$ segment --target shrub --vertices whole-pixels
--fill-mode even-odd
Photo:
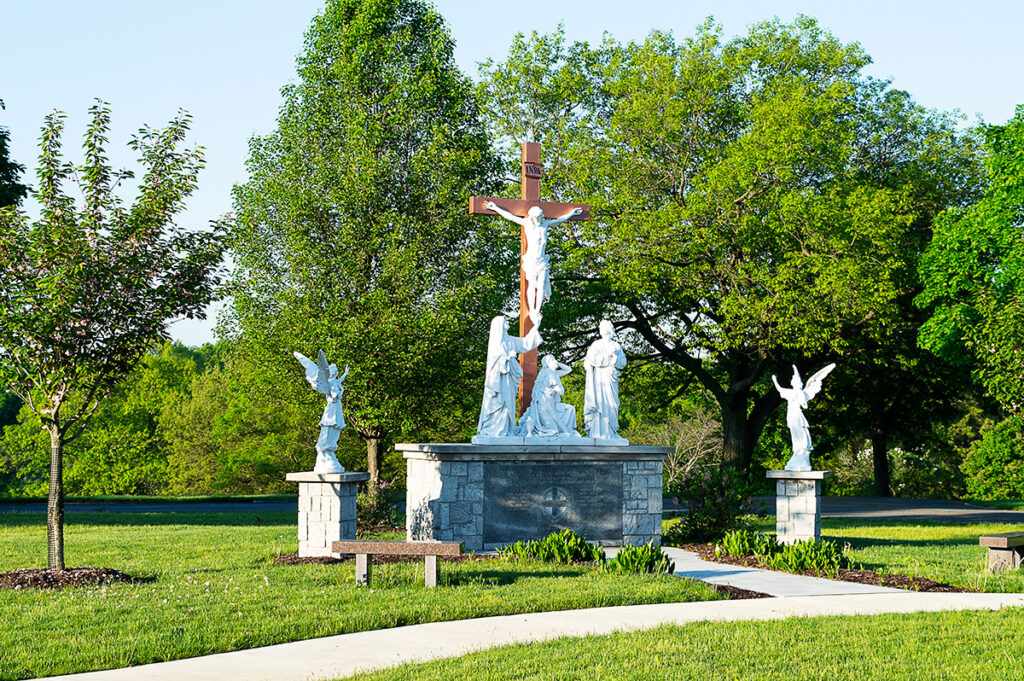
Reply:
[[[729,531],[749,528],[752,499],[757,487],[745,480],[741,473],[732,468],[714,466],[693,470],[690,474],[669,483],[669,493],[678,500],[684,500],[689,510],[685,518],[666,532],[664,543],[671,545],[688,542],[708,542],[721,540]]]
[[[586,541],[585,537],[567,529],[552,533],[542,539],[515,543],[499,550],[499,554],[503,557],[512,559],[529,560],[565,564],[591,562],[604,563],[605,553],[601,547]]]
[[[1010,418],[983,430],[982,438],[973,444],[963,462],[962,469],[965,475],[968,496],[980,499],[1015,499],[1024,498],[1024,418]]]
[[[357,531],[362,534],[392,530],[397,527],[397,513],[390,499],[390,492],[391,486],[386,482],[382,481],[378,483],[368,482],[363,491],[357,494]]]
[[[605,569],[611,572],[627,574],[659,574],[672,573],[674,569],[674,562],[658,547],[654,546],[653,542],[649,542],[645,545],[639,546],[624,546],[617,553],[615,557],[606,563]]]
[[[721,545],[716,546],[716,555],[724,555],[739,557],[752,555],[758,557],[769,556],[781,550],[781,546],[777,541],[775,536],[747,530],[738,530],[726,534]]]

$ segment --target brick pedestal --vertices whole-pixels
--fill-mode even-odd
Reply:
[[[463,541],[466,550],[488,550],[520,540],[538,539],[556,530],[571,529],[597,543],[608,545],[641,545],[651,541],[660,545],[661,532],[663,459],[672,449],[660,447],[540,444],[521,445],[399,444],[407,463],[407,536],[408,540]]]
[[[300,472],[287,474],[286,480],[299,483],[298,522],[299,557],[332,555],[330,548],[333,541],[352,540],[356,538],[356,497],[358,483],[369,479],[369,473],[325,473]]]
[[[777,499],[776,510],[776,531],[778,542],[785,544],[791,544],[809,539],[819,540],[821,511],[820,500],[823,481],[831,475],[829,471],[814,471],[800,472],[781,470],[771,470],[766,472],[767,478],[776,480]]]

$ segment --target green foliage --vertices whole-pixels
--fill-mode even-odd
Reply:
[[[611,572],[627,574],[671,574],[674,570],[674,562],[662,551],[660,547],[654,546],[653,542],[640,546],[624,546],[619,549],[614,558],[605,563],[605,569]]]
[[[1024,498],[1024,417],[1011,417],[984,429],[980,440],[974,443],[964,460],[962,466],[966,479],[968,497],[990,500]]]
[[[451,37],[439,13],[420,0],[330,0],[308,30],[295,84],[285,86],[276,132],[250,140],[249,181],[235,188],[233,315],[228,331],[280,381],[302,383],[301,371],[291,354],[295,349],[311,357],[321,348],[340,365],[352,365],[345,389],[345,419],[367,444],[370,474],[376,477],[385,440],[420,431],[460,435],[476,402],[489,318],[513,294],[513,271],[504,272],[508,287],[497,291],[489,271],[497,260],[480,227],[485,222],[466,214],[467,196],[481,190],[494,165],[469,82],[456,68]]]
[[[24,166],[13,161],[9,156],[10,136],[10,130],[5,126],[0,125],[0,209],[10,206],[17,206],[28,193],[28,187],[20,182],[20,176],[25,170]],[[3,100],[0,100],[0,111],[4,108]]]
[[[746,469],[761,431],[780,402],[767,377],[773,372],[789,375],[788,360],[860,352],[854,333],[881,340],[900,320],[899,298],[912,289],[904,274],[913,267],[915,231],[926,228],[935,213],[960,199],[973,171],[973,154],[950,118],[920,108],[907,95],[863,74],[870,60],[857,43],[843,44],[807,17],[788,25],[775,20],[754,25],[747,34],[727,41],[710,21],[685,41],[657,31],[641,43],[620,44],[608,38],[596,49],[582,43],[566,46],[562,33],[516,39],[505,63],[484,65],[481,86],[492,131],[500,140],[543,142],[545,158],[545,192],[560,199],[585,201],[592,206],[592,221],[565,224],[560,238],[549,241],[558,293],[549,304],[552,320],[572,320],[560,342],[569,351],[605,316],[619,320],[629,352],[671,363],[692,376],[714,400],[721,414],[725,461]]]
[[[502,557],[520,560],[534,560],[562,564],[591,563],[605,563],[605,551],[598,545],[589,543],[585,538],[567,529],[552,533],[542,539],[525,542],[518,541],[511,545],[502,548],[498,551]]]
[[[977,379],[993,397],[1015,416],[1024,415],[1024,273],[1024,242],[1020,237],[1024,222],[1024,106],[1019,106],[1014,117],[1004,126],[982,127],[988,155],[985,161],[988,183],[983,197],[971,206],[950,208],[935,225],[935,235],[921,261],[921,276],[926,286],[916,302],[931,311],[931,317],[921,330],[920,339],[922,346],[948,359],[970,364]]]
[[[363,490],[357,493],[357,531],[362,535],[378,532],[392,531],[398,528],[398,515],[391,498],[391,486],[385,481],[369,481]]]
[[[833,541],[815,541],[811,539],[787,545],[780,544],[775,536],[747,530],[729,532],[715,548],[716,555],[724,555],[736,557],[752,556],[771,569],[797,573],[814,572],[833,578],[837,575],[840,568],[849,568],[851,563],[843,550]]]
[[[743,475],[734,468],[727,466],[705,466],[691,470],[685,477],[671,481],[668,486],[668,493],[687,505],[688,511],[682,522],[672,526],[665,535],[664,542],[671,545],[689,542],[702,542],[717,541],[730,531],[747,528],[750,522],[752,498],[757,489],[755,485],[747,481]]]

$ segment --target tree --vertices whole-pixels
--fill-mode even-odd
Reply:
[[[28,187],[20,183],[20,176],[25,170],[24,166],[13,161],[9,156],[10,132],[5,126],[0,126],[0,208],[18,205],[23,198],[27,195]],[[0,110],[4,109],[4,102],[0,99]]]
[[[476,221],[466,213],[468,194],[489,189],[484,183],[494,165],[469,83],[454,65],[452,40],[439,14],[420,0],[330,0],[309,29],[298,65],[298,82],[285,87],[276,132],[250,140],[249,182],[235,188],[233,316],[229,333],[237,335],[240,351],[250,353],[282,381],[304,385],[293,350],[313,357],[320,348],[342,367],[351,364],[344,399],[346,420],[366,443],[368,470],[377,479],[385,441],[393,435],[415,432],[458,433],[468,421],[463,412],[479,399],[477,389],[488,320],[514,292],[497,290],[489,270],[509,257],[495,258],[483,232],[488,221]]]
[[[791,376],[794,361],[805,371],[850,351],[853,333],[880,340],[899,316],[898,298],[906,293],[908,233],[946,205],[959,178],[971,169],[950,120],[919,108],[906,94],[861,74],[870,59],[857,44],[844,45],[804,16],[789,25],[774,21],[754,25],[747,35],[725,42],[709,20],[693,38],[677,43],[671,36],[655,32],[642,44],[620,45],[609,39],[595,51],[580,43],[566,50],[559,39],[518,39],[506,64],[485,66],[481,88],[490,103],[513,82],[525,84],[512,104],[488,107],[492,129],[507,137],[543,139],[549,193],[591,204],[594,218],[552,237],[558,291],[550,306],[564,305],[593,329],[600,314],[616,319],[635,355],[670,362],[691,374],[716,402],[721,414],[725,462],[747,468],[763,428],[781,402],[767,375]],[[558,339],[568,347],[579,347],[578,336]]]
[[[49,568],[64,569],[63,512],[64,491],[63,470],[65,448],[82,434],[90,419],[116,385],[157,341],[168,338],[167,322],[175,318],[201,316],[217,285],[223,238],[218,226],[211,231],[186,231],[172,221],[193,189],[203,157],[199,149],[179,150],[189,126],[189,115],[181,113],[163,129],[142,128],[129,144],[145,168],[134,203],[127,210],[116,192],[121,181],[133,177],[129,171],[114,175],[104,151],[110,120],[109,105],[99,102],[90,109],[91,119],[84,138],[84,162],[76,167],[62,160],[60,139],[66,115],[57,111],[47,117],[42,130],[37,197],[41,206],[40,219],[31,223],[21,212],[0,212],[0,365],[0,383],[20,397],[39,418],[50,439],[50,472],[47,523]],[[81,210],[65,187],[69,181],[78,183],[84,195]]]
[[[923,347],[951,361],[971,366],[976,379],[1004,408],[1017,417],[1024,415],[1024,240],[1021,236],[1024,225],[1024,106],[1018,106],[1015,116],[1005,126],[986,126],[982,128],[987,150],[985,164],[987,183],[983,196],[972,205],[953,207],[942,215],[936,223],[934,238],[923,255],[920,267],[924,288],[916,303],[932,313],[920,332],[920,342]]]

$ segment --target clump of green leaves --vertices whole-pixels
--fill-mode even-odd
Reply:
[[[565,564],[580,563],[605,563],[605,553],[603,548],[587,541],[585,537],[567,529],[552,533],[542,539],[525,542],[518,541],[499,550],[501,557],[519,560],[535,560],[546,562]]]
[[[659,574],[672,573],[674,569],[674,562],[662,551],[660,547],[654,546],[653,542],[640,546],[624,546],[616,553],[615,557],[605,564],[605,569],[611,572],[630,574]]]
[[[981,439],[973,443],[962,464],[962,469],[966,477],[967,491],[972,498],[983,499],[1020,499],[1024,493],[1024,418],[1011,417],[999,423],[984,429]]]
[[[837,575],[840,568],[848,568],[851,564],[844,551],[833,541],[815,541],[811,539],[788,545],[780,544],[774,535],[742,530],[728,533],[715,548],[715,556],[754,557],[763,565],[772,569],[796,573],[815,572],[833,578]]]
[[[675,525],[666,532],[664,542],[671,545],[689,542],[709,542],[719,540],[733,530],[748,529],[752,508],[752,500],[756,488],[736,470],[730,467],[709,466],[702,468],[696,468],[681,478],[669,483],[669,493],[676,499],[684,501],[688,508],[688,513],[681,523]]]
[[[361,534],[393,530],[397,525],[397,516],[395,508],[390,499],[391,485],[385,481],[376,481],[370,480],[362,491],[357,494],[357,530]]]

